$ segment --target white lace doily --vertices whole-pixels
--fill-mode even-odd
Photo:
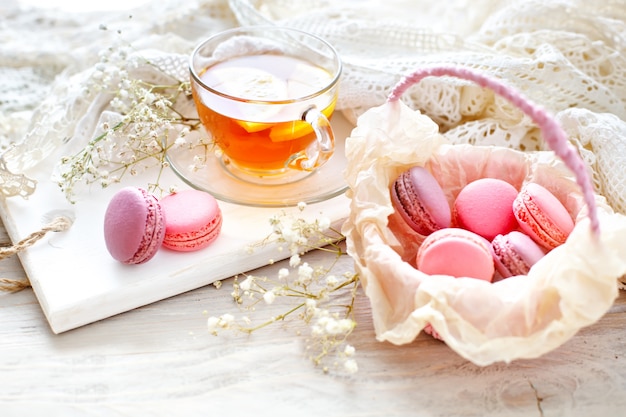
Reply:
[[[457,64],[479,69],[505,80],[557,115],[593,171],[596,190],[605,196],[616,211],[626,214],[626,0],[455,0],[434,2],[430,0],[242,0],[154,1],[132,11],[97,13],[64,13],[40,9],[23,10],[15,0],[0,7],[0,138],[4,153],[0,183],[4,195],[28,194],[34,185],[20,174],[49,156],[70,141],[73,147],[88,139],[107,103],[105,96],[81,88],[98,61],[98,53],[123,40],[138,50],[151,50],[175,67],[179,56],[185,56],[201,38],[235,25],[274,24],[299,28],[322,36],[337,48],[345,64],[338,107],[352,122],[368,108],[381,104],[401,76],[420,66],[436,63]],[[411,88],[402,100],[434,119],[452,143],[488,144],[527,150],[543,149],[544,145],[535,126],[510,105],[475,86],[453,79],[429,79]]]

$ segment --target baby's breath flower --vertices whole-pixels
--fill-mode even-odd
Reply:
[[[354,356],[355,352],[355,348],[351,345],[347,344],[344,349],[344,354],[349,357]]]
[[[330,218],[324,216],[318,219],[317,218],[317,223],[320,230],[323,231],[324,231],[330,228],[331,224],[331,222]]]
[[[305,301],[306,308],[311,310],[316,309],[317,305],[317,303],[315,299],[310,298]]]
[[[289,269],[287,268],[281,268],[278,272],[278,278],[279,280],[283,280],[287,278],[289,275]]]
[[[299,254],[297,252],[290,257],[289,263],[290,267],[294,268],[299,265],[300,265],[301,259]]]
[[[357,372],[358,370],[358,366],[357,362],[353,359],[349,359],[344,362],[344,367],[346,371],[352,374]]]
[[[182,136],[178,136],[174,142],[174,147],[179,148],[180,148],[186,145],[187,143],[186,139],[181,135]]]
[[[233,323],[235,319],[233,315],[227,313],[225,314],[224,314],[219,317],[218,326],[224,329],[228,329]]]
[[[252,276],[248,276],[246,279],[239,284],[239,288],[244,291],[249,291],[251,288],[254,281],[254,277]]]
[[[326,278],[325,283],[326,281],[326,286],[330,288],[336,287],[339,281],[335,275],[328,275]]]
[[[276,231],[279,232],[281,236],[283,241],[289,244],[295,243],[297,244],[300,237],[297,232],[297,231],[294,230],[289,228],[285,229],[281,228]]]
[[[207,324],[209,332],[213,333],[217,333],[216,332],[219,327],[220,320],[218,317],[212,316],[207,319]]]
[[[358,276],[353,272],[335,274],[331,273],[334,262],[329,266],[323,265],[313,265],[302,260],[306,251],[321,244],[327,245],[319,250],[334,252],[337,258],[346,254],[336,242],[342,236],[338,234],[332,235],[327,232],[330,222],[323,219],[309,221],[299,218],[294,218],[284,212],[270,217],[269,221],[273,234],[262,242],[275,242],[279,247],[288,246],[291,255],[287,266],[280,268],[275,276],[256,276],[248,274],[234,278],[232,296],[234,300],[247,314],[238,320],[230,321],[221,316],[210,321],[209,332],[213,333],[226,328],[250,333],[277,322],[286,320],[290,317],[296,317],[309,327],[307,346],[307,356],[326,373],[333,369],[338,371],[352,373],[358,369],[355,359],[355,348],[346,342],[356,326],[353,314],[353,308],[358,286]],[[271,315],[259,323],[251,320],[250,313],[261,314],[260,306],[266,304],[287,305],[285,313],[277,315]],[[298,330],[297,334],[305,334]]]
[[[115,121],[105,119],[98,132],[84,148],[74,155],[64,156],[60,159],[59,185],[69,200],[73,202],[78,183],[89,184],[97,182],[105,186],[113,182],[119,182],[125,174],[135,175],[150,168],[156,168],[156,177],[160,178],[163,170],[170,167],[164,162],[167,149],[162,145],[169,138],[178,138],[171,146],[191,146],[207,146],[207,140],[205,136],[192,143],[181,138],[199,126],[199,119],[183,117],[176,109],[178,99],[189,100],[189,96],[185,94],[187,82],[176,82],[169,85],[154,84],[131,75],[142,73],[133,70],[141,65],[150,65],[158,70],[154,65],[133,52],[131,47],[120,43],[104,49],[99,54],[100,60],[85,74],[89,75],[80,87],[86,99],[94,99],[96,94],[101,92],[112,97],[102,115],[109,114],[118,115]],[[104,178],[98,174],[105,166],[110,175]],[[153,182],[151,192],[161,188],[157,182]],[[195,166],[198,170],[205,161],[195,161]]]
[[[272,304],[276,298],[276,293],[273,291],[267,291],[263,296],[264,301],[268,304]]]
[[[305,263],[299,266],[298,269],[298,278],[301,283],[306,286],[310,283],[313,277],[313,269],[309,264],[305,262]]]

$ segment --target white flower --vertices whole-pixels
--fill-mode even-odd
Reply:
[[[144,98],[147,103],[152,103],[155,101],[156,97],[156,96],[154,93],[150,92],[146,92],[144,96]]]
[[[161,99],[156,100],[154,104],[157,108],[162,110],[167,108],[169,104],[168,101],[165,100],[161,98]]]
[[[283,238],[285,242],[290,243],[297,243],[299,239],[299,235],[296,232],[296,231],[291,228],[281,228],[281,229],[277,231],[280,232],[282,238]]]
[[[355,353],[355,348],[351,345],[347,344],[349,345],[346,345],[344,350],[344,354],[349,357],[353,356]]]
[[[123,91],[126,96],[128,95],[128,91],[125,91],[131,88],[132,84],[130,80],[128,79],[122,79],[119,86],[121,91],[120,92],[121,95],[122,91]]]
[[[294,254],[290,257],[289,265],[293,268],[297,267],[300,264],[301,260],[301,259],[298,253]]]
[[[244,291],[249,291],[251,288],[254,281],[254,279],[252,276],[248,276],[246,279],[239,284],[240,289]]]
[[[274,291],[268,291],[264,293],[263,297],[264,301],[268,304],[272,304],[274,301],[276,297]]]
[[[208,318],[207,323],[207,324],[209,331],[213,332],[219,327],[220,319],[220,318],[213,316],[212,316]]]
[[[300,211],[303,211],[306,207],[307,206],[306,202],[302,202],[302,201],[298,203],[297,206]]]
[[[234,316],[228,313],[224,314],[220,317],[220,326],[226,328],[231,324],[234,322]]]
[[[300,281],[305,285],[310,283],[312,279],[313,275],[313,268],[309,266],[309,264],[305,262],[305,263],[299,266],[298,271],[298,276]]]
[[[177,148],[183,147],[187,142],[187,141],[184,137],[180,136],[178,136],[174,142],[174,147]]]
[[[348,359],[350,360],[346,360],[344,364],[344,369],[350,373],[355,373],[358,371],[358,367],[357,362],[353,359]]]
[[[338,281],[335,275],[328,275],[326,278],[326,286],[330,288],[331,288],[335,287],[338,283]]]
[[[309,310],[313,310],[317,308],[317,301],[314,299],[313,299],[310,298],[305,301],[305,305],[308,311]]]
[[[324,326],[325,333],[332,336],[336,335],[348,333],[352,329],[354,325],[353,321],[349,319],[339,319],[339,320],[328,317],[323,317],[318,320],[318,324]]]
[[[322,217],[317,220],[318,226],[320,231],[324,231],[330,228],[331,224],[331,222],[330,218],[323,216],[325,217]]]
[[[124,103],[120,98],[116,97],[110,103],[112,108],[119,111],[124,110],[126,107]]]
[[[322,336],[324,333],[324,331],[322,327],[318,325],[314,325],[312,326],[311,327],[311,334],[314,336]]]
[[[278,278],[279,280],[283,280],[289,276],[289,272],[288,268],[281,268],[278,272]]]

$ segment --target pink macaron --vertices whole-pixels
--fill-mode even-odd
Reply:
[[[423,167],[416,166],[402,173],[394,182],[391,188],[391,198],[393,207],[413,230],[422,235],[426,236],[437,230],[450,227],[451,223],[451,212],[449,204],[442,189],[437,181],[428,170]]]
[[[495,265],[496,269],[503,278],[520,275],[527,275],[533,265],[539,261],[545,254],[544,250],[527,235],[518,231],[513,231],[505,235],[497,235],[492,242]]]
[[[158,200],[144,189],[133,187],[125,187],[116,193],[108,204],[104,219],[104,236],[107,249],[113,258],[125,264],[140,264],[148,261],[155,255],[164,240],[165,232],[165,221],[163,212]]]
[[[467,277],[485,280],[491,282],[494,275],[495,269],[492,251],[490,243],[480,236],[472,232],[458,228],[446,228],[434,232],[427,237],[419,248],[416,259],[418,270],[430,275],[447,275],[455,277]]]
[[[542,186],[536,183],[527,183],[519,193],[514,202],[513,211],[521,229],[535,241],[543,247],[550,250],[564,243],[574,227],[574,222],[567,210],[554,194]]]
[[[518,228],[517,221],[513,212],[513,203],[518,194],[518,190],[508,182],[493,178],[482,178],[469,183],[460,192],[455,199],[453,212],[455,221],[457,226],[476,233],[490,241],[499,234],[506,234]]]
[[[199,250],[205,248],[215,241],[221,232],[222,220],[222,214],[215,198],[210,194],[194,189],[190,189],[165,196],[161,201],[161,205],[167,220],[163,246],[173,250],[185,252]]]

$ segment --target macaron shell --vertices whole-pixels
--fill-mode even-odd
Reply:
[[[417,268],[424,273],[431,275],[447,275],[455,277],[467,277],[485,280],[491,282],[495,271],[494,261],[490,244],[483,238],[476,234],[466,230],[457,228],[448,228],[434,232],[426,238],[418,251],[417,258]]]
[[[116,193],[111,200],[105,213],[104,224],[104,236],[107,249],[113,258],[123,263],[130,264],[140,264],[148,261],[156,254],[161,245],[165,235],[165,228],[163,214],[160,204],[156,198],[143,189],[132,187],[125,187]]]
[[[169,249],[185,252],[199,250],[205,248],[215,241],[221,232],[222,220],[222,214],[215,198],[210,194],[197,190],[186,190],[166,196],[160,201],[167,220],[163,246]]]
[[[517,188],[503,180],[492,178],[482,178],[466,185],[457,196],[454,205],[454,215],[457,226],[476,233],[490,241],[500,234],[506,234],[516,229],[518,225],[513,210],[513,203],[518,194]]]
[[[564,206],[553,194],[541,185],[534,183],[528,183],[522,189],[514,202],[513,209],[516,218],[521,229],[539,244],[548,249],[552,249],[564,243],[574,227],[574,222]]]
[[[391,194],[392,204],[403,219],[413,230],[422,235],[426,236],[437,230],[449,227],[451,223],[451,212],[449,204],[441,187],[431,173],[423,167],[416,166],[404,172],[397,178],[392,186]]]
[[[492,244],[496,269],[503,278],[519,275],[526,275],[534,264],[538,262],[545,254],[541,247],[528,236],[523,233],[517,231],[513,231],[506,235],[499,235],[494,238]]]

